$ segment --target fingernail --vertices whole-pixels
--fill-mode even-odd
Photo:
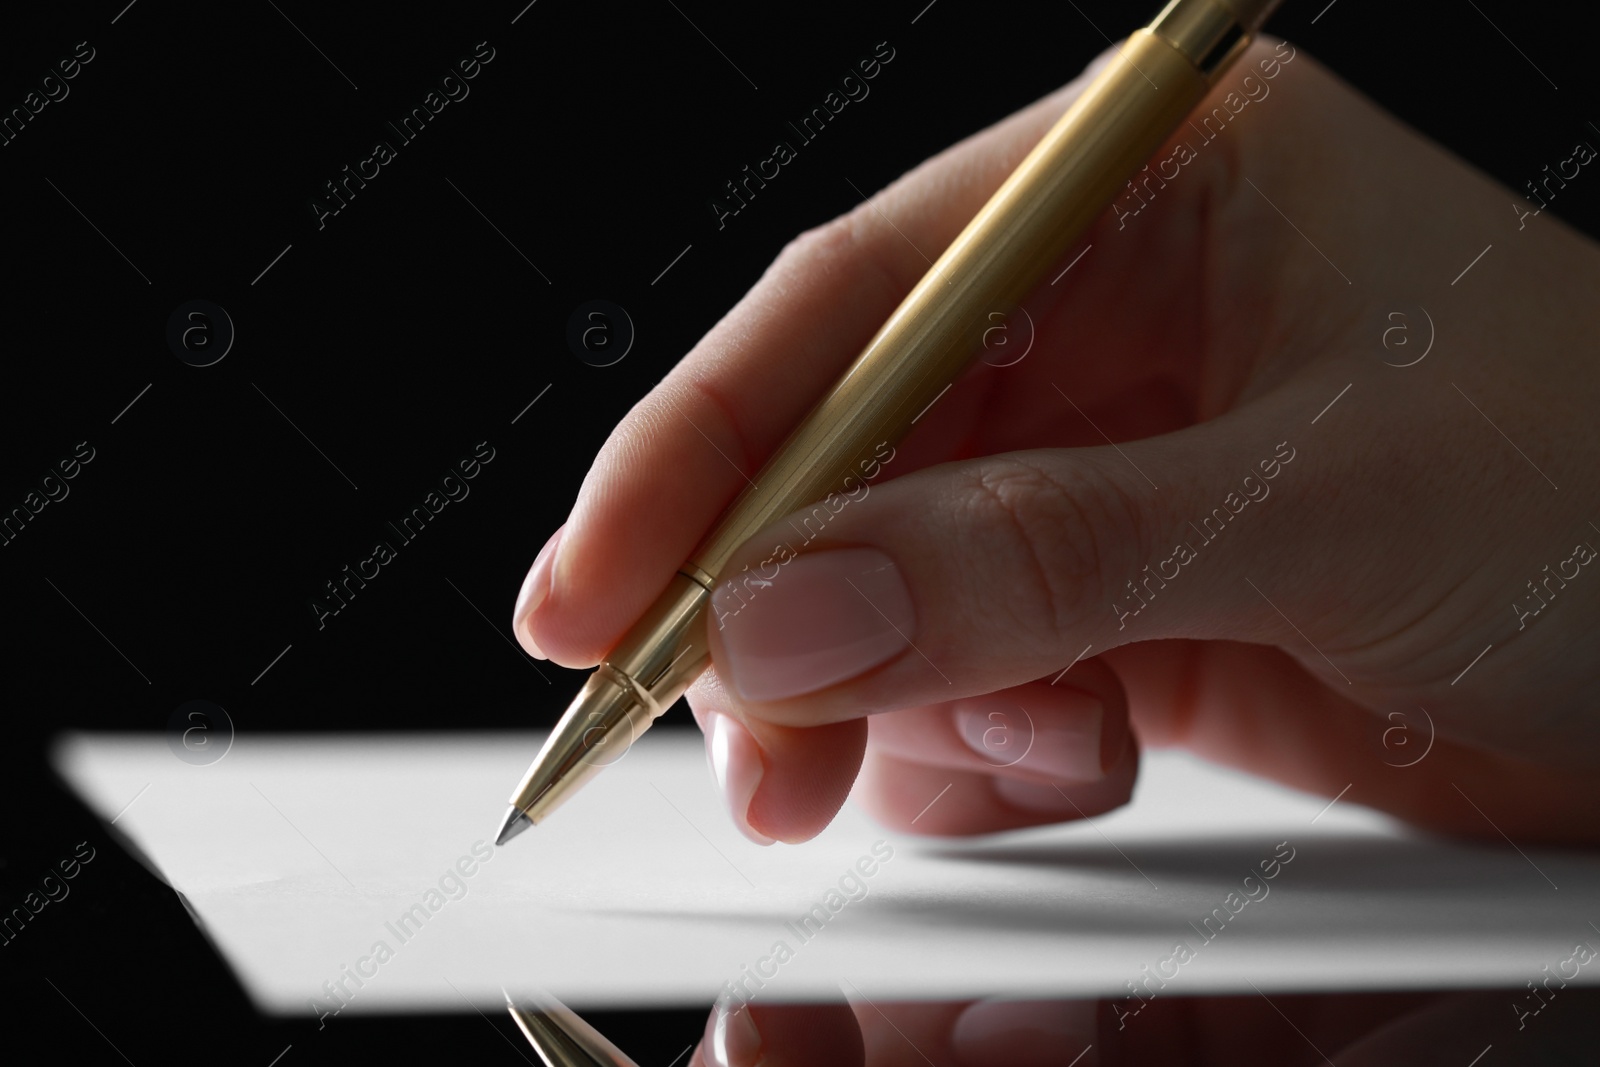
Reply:
[[[1068,690],[1052,695],[1053,706],[1033,713],[1021,706],[992,700],[959,702],[954,708],[959,735],[984,761],[997,768],[1015,767],[1055,778],[1079,781],[1095,781],[1105,776],[1102,754],[1104,708],[1100,701],[1089,694]]]
[[[735,1007],[726,998],[717,1002],[713,1014],[708,1020],[701,1049],[703,1057],[711,1067],[754,1067],[761,1053],[761,1039],[748,1007],[742,1003]]]
[[[776,700],[818,690],[855,676],[896,656],[908,646],[915,616],[910,594],[895,563],[878,549],[856,548],[812,552],[789,559],[771,578],[757,577],[754,571],[720,585],[712,597],[727,662],[719,664],[739,694],[747,700]]]
[[[729,716],[720,712],[709,712],[704,726],[708,761],[715,779],[738,829],[750,840],[760,845],[770,845],[775,840],[755,830],[749,823],[748,810],[764,772],[759,746],[745,727]]]
[[[1099,1061],[1095,1000],[1053,1001],[1025,1001],[990,999],[976,1002],[963,1011],[951,1029],[951,1049],[961,1067],[985,1067],[1002,1062],[1010,1067],[1043,1067],[1071,1062],[1076,1067],[1096,1067]]]
[[[556,555],[564,528],[564,524],[552,534],[538,554],[522,584],[513,610],[513,630],[529,654],[541,659],[547,658],[539,648],[531,632],[530,622],[533,615],[549,594]]]
[[[998,776],[992,779],[992,787],[997,797],[1004,802],[1018,808],[1032,812],[1063,814],[1078,810],[1074,804],[1062,790],[1055,786],[1009,777]]]

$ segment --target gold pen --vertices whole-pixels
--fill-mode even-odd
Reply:
[[[1158,150],[1244,48],[1278,0],[1172,0],[1149,25],[1133,34],[925,274],[824,398],[816,405],[730,507],[651,607],[600,665],[565,712],[513,794],[496,844],[543,820],[604,766],[616,760],[710,663],[705,617],[716,583],[732,554],[762,527],[844,488],[845,479],[872,467],[874,449],[898,441],[977,353],[991,312],[1012,308],[1081,237],[1142,165]]]
[[[502,988],[511,1017],[547,1067],[637,1067],[636,1063],[591,1025],[569,1009],[552,995],[543,992],[531,999],[532,1006],[519,1005]]]

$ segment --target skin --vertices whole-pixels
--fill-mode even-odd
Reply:
[[[1267,97],[1249,105],[1133,219],[1109,211],[1084,239],[1092,248],[1059,285],[1042,284],[1027,304],[1038,332],[1027,358],[1003,369],[978,363],[918,424],[864,500],[841,511],[807,552],[857,545],[880,549],[900,570],[915,608],[914,650],[821,691],[763,703],[742,699],[715,665],[688,694],[697,718],[723,713],[754,739],[759,783],[743,817],[758,834],[803,842],[825,827],[850,792],[884,824],[906,833],[971,834],[1080,818],[1124,804],[1136,778],[1139,746],[1173,746],[1329,798],[1377,808],[1434,831],[1528,842],[1594,843],[1600,836],[1594,639],[1600,630],[1600,581],[1587,568],[1520,630],[1513,603],[1595,531],[1600,445],[1590,427],[1599,394],[1600,250],[1546,211],[1519,229],[1513,194],[1388,116],[1300,51],[1260,40],[1199,109],[1205,113],[1268,58],[1281,60]],[[1081,79],[925,162],[854,211],[797,237],[749,292],[613,431],[520,602],[514,628],[527,650],[571,668],[592,667],[617,642],[728,503],[927,269],[920,250],[943,249],[1083,86]],[[1109,766],[1098,780],[1053,778],[1025,765],[999,768],[959,742],[953,704],[965,698],[1027,708],[1036,727],[1079,721],[1083,693],[1101,702]],[[1112,605],[1216,507],[1285,442],[1294,454],[1254,502],[1121,629]],[[1054,808],[1016,805],[996,784],[1010,778],[1063,794]],[[756,536],[728,571],[765,559],[772,541]],[[1438,331],[1429,357],[1409,367],[1429,338],[1422,307]],[[1494,249],[1452,283],[1486,243]],[[713,628],[713,664],[727,653]],[[644,538],[636,516],[656,517]]]
[[[1519,1021],[1509,1007],[1528,996],[1525,990],[1395,994],[1274,995],[1270,1003],[1258,996],[1155,999],[1119,1028],[1111,1002],[1033,1002],[1022,1005],[1017,1029],[976,1041],[959,1039],[959,1018],[972,1002],[752,1005],[749,1010],[760,1033],[759,1067],[793,1067],[822,1063],[844,1067],[958,1067],[1064,1065],[1082,1053],[1075,1067],[1119,1067],[1155,1063],[1188,1067],[1225,1067],[1256,1062],[1312,1067],[1331,1062],[1344,1067],[1463,1067],[1491,1043],[1498,1054],[1510,1053],[1518,1064],[1557,1065],[1581,1061],[1593,1046],[1593,1013],[1600,1004],[1600,993],[1592,989],[1561,989],[1539,1013]],[[1052,1047],[1039,1039],[1055,1017],[1083,1011],[1095,1016],[1092,1032]],[[713,1011],[705,1038],[689,1061],[689,1067],[720,1067],[710,1035],[717,1016]]]

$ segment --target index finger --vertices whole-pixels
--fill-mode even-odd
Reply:
[[[586,477],[568,521],[542,568],[535,567],[520,599],[514,630],[527,650],[569,667],[595,666],[646,609],[724,509],[855,356],[922,275],[1080,91],[1099,61],[1074,82],[932,158],[854,210],[791,241],[750,291],[616,427]]]

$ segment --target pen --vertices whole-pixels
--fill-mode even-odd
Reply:
[[[547,1067],[637,1067],[636,1062],[621,1051],[596,1029],[547,992],[534,997],[535,1008],[518,1005],[502,988],[510,1015]]]
[[[1075,243],[1186,117],[1247,44],[1278,0],[1171,0],[1149,25],[1133,33],[913,288],[846,371],[726,511],[654,603],[589,677],[519,783],[496,839],[499,845],[542,820],[605,766],[617,759],[708,665],[707,608],[727,561],[747,539],[775,520],[860,482],[858,473],[877,469],[874,451],[899,440],[977,353],[993,312],[1010,310]]]

